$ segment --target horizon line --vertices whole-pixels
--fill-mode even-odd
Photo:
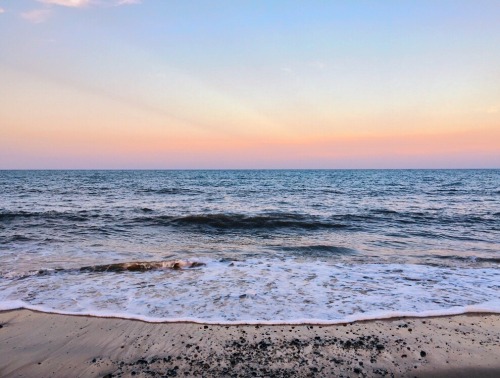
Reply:
[[[474,167],[464,168],[457,167],[453,168],[0,168],[0,171],[337,171],[356,170],[360,171],[365,170],[391,170],[395,171],[400,170],[499,170],[500,167]]]

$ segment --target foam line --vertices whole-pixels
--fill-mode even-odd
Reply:
[[[84,311],[80,312],[70,311],[61,311],[37,305],[30,305],[22,301],[17,300],[15,301],[6,301],[0,303],[0,311],[8,311],[24,309],[45,313],[54,314],[76,316],[88,316],[102,318],[111,318],[132,320],[136,320],[151,323],[190,323],[220,325],[306,325],[310,324],[317,325],[331,325],[351,323],[363,321],[370,321],[412,317],[417,318],[438,317],[459,315],[475,313],[476,314],[500,314],[500,305],[497,303],[490,307],[487,303],[483,304],[460,307],[453,307],[448,309],[417,312],[399,311],[378,312],[371,314],[361,314],[353,315],[340,319],[330,320],[312,319],[272,320],[250,320],[240,321],[210,320],[189,317],[183,318],[163,318],[121,313],[117,313],[105,311]]]

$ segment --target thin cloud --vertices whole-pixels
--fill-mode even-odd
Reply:
[[[51,11],[47,9],[36,9],[27,12],[21,13],[21,17],[26,20],[35,24],[42,23],[48,20],[48,19],[51,15]]]
[[[36,0],[39,2],[50,5],[56,5],[68,7],[83,7],[89,5],[91,2],[91,0]]]
[[[5,10],[4,9],[0,7],[0,14],[5,13]]]
[[[124,5],[141,4],[142,2],[142,0],[118,0],[116,3],[117,6]]]
[[[495,114],[499,112],[500,110],[500,106],[492,106],[486,109],[486,113],[491,114]]]
[[[316,69],[321,70],[325,69],[327,65],[322,61],[312,61],[308,63],[308,66],[313,68]]]
[[[89,6],[93,5],[98,6],[114,6],[129,5],[138,4],[142,3],[142,0],[35,0],[41,3],[48,5],[54,5],[68,7],[76,8],[80,8]]]
[[[137,4],[141,4],[142,0],[35,0],[38,2],[46,5],[45,9],[36,9],[22,13],[21,16],[25,20],[35,24],[42,23],[48,20],[52,14],[51,6],[58,6],[74,8],[80,8],[93,5],[102,7],[117,6]],[[5,13],[4,9],[0,7],[0,13]]]

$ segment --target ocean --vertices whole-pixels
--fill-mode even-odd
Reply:
[[[500,312],[500,170],[206,170],[90,171],[0,171],[0,310],[23,308],[49,312],[141,319],[148,321],[186,321],[227,324],[327,324],[402,316],[442,315],[472,312]]]

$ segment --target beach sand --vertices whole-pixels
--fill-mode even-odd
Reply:
[[[228,376],[304,377],[309,376],[344,377],[500,377],[500,315],[477,314],[427,318],[402,318],[329,326],[311,325],[289,326],[231,326],[188,323],[147,323],[140,321],[40,313],[26,310],[0,312],[0,377],[101,377],[122,376],[126,377],[193,376],[213,377]]]

